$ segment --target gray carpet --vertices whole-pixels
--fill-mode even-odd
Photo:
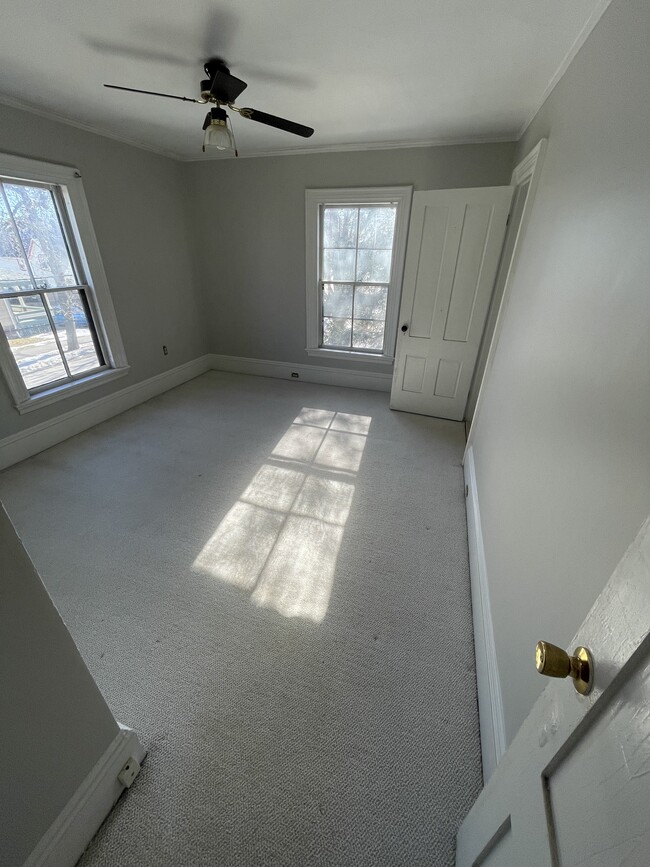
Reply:
[[[0,474],[0,495],[117,719],[137,730],[149,752],[140,777],[115,808],[81,860],[82,867],[170,865],[453,865],[455,831],[478,793],[481,780],[462,471],[463,431],[461,424],[390,411],[386,394],[211,372]]]

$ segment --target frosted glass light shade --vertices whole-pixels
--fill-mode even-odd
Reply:
[[[234,153],[235,147],[233,137],[226,121],[213,119],[207,127],[205,131],[203,146],[203,150],[212,149]]]

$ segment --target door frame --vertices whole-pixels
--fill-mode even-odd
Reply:
[[[509,262],[501,262],[493,291],[496,293],[499,280],[504,279],[503,289],[491,336],[489,332],[492,309],[489,311],[482,340],[482,346],[489,340],[489,347],[485,364],[481,377],[474,411],[467,435],[465,458],[473,440],[473,435],[484,399],[485,388],[488,377],[492,368],[505,314],[511,293],[523,238],[528,225],[548,143],[547,139],[543,137],[515,168],[511,176],[510,185],[515,187],[513,198],[513,204],[517,194],[517,188],[528,182],[529,187]],[[477,383],[471,383],[466,410],[475,392]],[[475,364],[480,364],[481,348]]]
[[[529,187],[505,280],[503,292],[483,374],[477,402],[466,445],[463,461],[466,490],[466,506],[468,530],[469,559],[477,680],[478,703],[484,783],[492,776],[507,748],[502,696],[490,604],[489,585],[481,524],[480,506],[473,459],[473,435],[484,397],[486,380],[491,369],[514,279],[523,237],[528,224],[547,145],[547,139],[542,139],[513,170],[512,184],[516,187],[529,181]]]

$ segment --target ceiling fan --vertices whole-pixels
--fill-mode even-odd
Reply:
[[[108,88],[202,104],[213,104],[203,123],[204,136],[203,151],[214,148],[237,155],[232,128],[228,125],[229,117],[222,106],[226,106],[244,118],[262,123],[275,128],[307,138],[314,134],[314,129],[252,108],[235,106],[235,101],[248,85],[232,74],[222,58],[212,58],[204,64],[205,74],[209,77],[201,82],[201,94],[199,99],[108,84],[103,85]]]

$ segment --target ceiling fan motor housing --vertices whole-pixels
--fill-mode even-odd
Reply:
[[[208,78],[201,81],[201,97],[207,101],[219,101],[227,104],[234,102],[247,86],[246,83],[232,75],[223,60],[219,58],[214,58],[207,61],[203,67]]]
[[[211,80],[217,72],[222,72],[228,75],[230,74],[230,70],[221,58],[212,58],[205,62],[204,67],[205,72],[209,79]]]

